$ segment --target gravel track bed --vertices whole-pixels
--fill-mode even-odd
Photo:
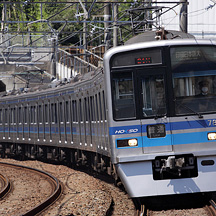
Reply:
[[[0,166],[0,173],[7,177],[12,185],[12,189],[9,193],[4,199],[0,200],[0,215],[20,215],[26,212],[42,202],[49,196],[51,195],[52,191],[52,187],[46,178],[36,173],[20,168],[15,168],[6,166],[2,165],[4,166]],[[4,162],[3,160],[0,161]]]
[[[105,216],[112,202],[114,203],[111,215],[114,216],[123,216],[121,215],[134,216],[134,211],[135,211],[133,203],[126,193],[113,185],[100,180],[83,172],[66,167],[67,166],[49,164],[38,161],[18,161],[11,159],[0,159],[0,162],[12,163],[30,167],[45,171],[56,177],[61,183],[63,187],[63,192],[61,197],[51,206],[47,210],[40,214],[40,216],[74,216],[79,215],[86,216],[84,215],[93,216]],[[40,204],[38,200],[42,201],[46,195],[47,188],[51,187],[46,180],[42,180],[38,177],[34,177],[34,183],[32,177],[30,182],[37,185],[30,192],[29,187],[29,176],[20,174],[19,176],[15,175],[16,172],[11,173],[11,172],[6,173],[0,169],[1,174],[6,176],[11,180],[13,177],[12,183],[14,188],[9,196],[13,196],[14,204],[11,206],[10,201],[7,197],[0,201],[0,215],[17,215],[14,211],[24,212],[24,205],[33,206]],[[157,211],[151,211],[149,215],[154,216],[208,216],[207,212],[202,208],[195,208],[193,209],[176,209]],[[24,185],[15,190],[17,184],[23,182]],[[26,186],[26,189],[22,188]]]
[[[209,216],[206,211],[202,208],[197,208],[195,209],[185,209],[179,210],[175,209],[163,211],[152,211],[150,215],[151,216]]]
[[[11,159],[0,159],[1,162],[13,163],[34,168],[45,171],[51,174],[57,178],[61,183],[63,187],[63,192],[61,197],[51,206],[44,212],[39,215],[44,216],[65,216],[74,215],[102,216],[106,214],[112,202],[114,203],[111,216],[112,215],[116,216],[121,215],[134,216],[134,211],[135,211],[133,203],[126,193],[117,188],[113,185],[100,180],[83,172],[72,169],[62,165],[54,165],[45,163],[38,161],[18,161]],[[34,197],[37,197],[41,192],[38,185],[34,188],[39,189],[33,192]],[[17,200],[20,200],[19,196],[27,197],[26,192],[21,190],[22,193],[17,194]],[[21,208],[25,205],[17,203],[18,208]],[[28,200],[34,206],[33,198]],[[5,207],[2,210],[0,206],[0,213],[6,210]],[[7,177],[10,179],[10,176]]]

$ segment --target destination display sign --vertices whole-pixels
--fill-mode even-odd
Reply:
[[[140,64],[138,65],[143,64],[151,64],[152,62],[152,61],[151,57],[138,57],[140,58],[135,58],[135,64]]]
[[[175,54],[176,59],[181,60],[194,60],[198,59],[202,57],[201,52],[200,50],[188,50],[184,51],[177,51]]]

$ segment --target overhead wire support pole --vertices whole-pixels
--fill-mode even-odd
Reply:
[[[110,20],[110,4],[106,3],[106,6],[104,8],[104,22],[105,20],[104,25],[104,38],[105,50],[106,52],[109,48],[110,40],[110,34],[108,21]]]
[[[91,3],[93,4],[91,5],[88,11],[88,18],[90,18],[90,16],[91,10],[92,10],[94,5],[97,0],[95,0]]]
[[[118,4],[114,4],[113,7],[113,18],[114,22],[113,37],[113,47],[119,46],[118,45],[118,27],[117,23],[118,17]]]
[[[180,26],[178,27],[180,27],[180,31],[187,33],[188,29],[187,30],[188,24],[188,15],[187,17],[188,12],[186,11],[188,11],[187,6],[188,8],[188,4],[187,0],[180,0],[181,6],[180,13],[179,22]]]

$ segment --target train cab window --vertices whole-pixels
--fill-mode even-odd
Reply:
[[[113,112],[114,118],[115,120],[136,118],[135,101],[134,90],[132,72],[119,72],[117,73],[113,73],[112,76],[112,85],[113,105]]]
[[[179,47],[171,48],[171,60],[173,83],[173,87],[175,106],[175,111],[176,115],[193,114],[206,113],[211,112],[215,112],[216,100],[216,46],[185,46]]]

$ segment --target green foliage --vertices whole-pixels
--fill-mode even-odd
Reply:
[[[18,0],[14,0],[6,3],[0,3],[0,12],[2,20],[13,21],[22,21],[20,22],[15,22],[7,24],[10,31],[23,32],[31,32],[31,34],[36,34],[40,32],[49,32],[54,31],[61,34],[58,35],[60,43],[64,45],[68,45],[75,44],[80,41],[81,36],[83,35],[76,33],[83,29],[83,23],[79,22],[85,18],[82,16],[74,16],[77,14],[84,12],[81,4],[72,3],[72,0],[51,0],[39,0],[45,3],[35,3],[40,1],[34,0],[26,0],[22,1]],[[103,21],[103,17],[104,9],[103,4],[95,4],[93,8],[91,8],[91,15],[101,15],[94,18],[92,16],[87,20],[92,22],[88,26],[88,40],[90,40],[96,35],[92,36],[89,32],[94,28],[94,34],[103,34],[104,23],[99,23],[95,24],[94,21]],[[124,4],[118,4],[118,10],[119,12],[118,17],[121,17],[121,21],[130,21],[130,17],[128,11],[128,9],[136,7],[138,3],[131,3],[131,0],[120,0],[119,3],[124,1]],[[103,36],[99,37],[95,36],[98,38],[90,44],[93,45],[102,43]],[[124,38],[130,32],[130,26],[123,26],[127,31],[122,34]],[[89,10],[92,4],[93,0],[86,0],[90,3],[86,5],[87,12]],[[6,28],[6,24],[1,24],[2,29]],[[5,18],[4,14],[5,10],[7,12],[7,16]],[[61,21],[61,23],[56,23],[57,20]],[[69,21],[74,21],[73,23],[69,23]]]

